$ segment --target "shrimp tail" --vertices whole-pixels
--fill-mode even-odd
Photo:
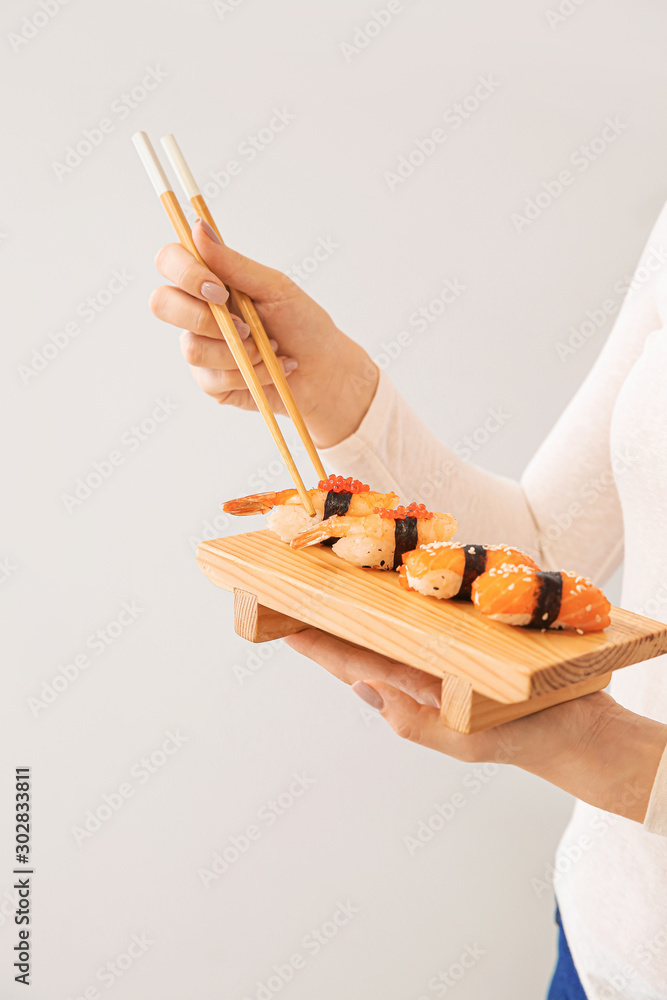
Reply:
[[[329,538],[342,538],[349,532],[350,522],[362,521],[362,518],[335,515],[320,522],[313,527],[299,533],[291,542],[291,547],[297,550],[312,545],[319,543]]]
[[[227,513],[238,516],[242,516],[268,513],[274,506],[285,503],[288,497],[295,494],[296,490],[291,489],[279,492],[268,492],[255,494],[240,498],[230,500],[222,504],[223,510]]]
[[[276,492],[266,492],[252,495],[227,501],[222,505],[224,511],[231,514],[242,516],[256,514],[266,514],[275,506]]]

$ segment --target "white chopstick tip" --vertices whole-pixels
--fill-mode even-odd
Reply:
[[[161,138],[161,143],[166,153],[170,163],[179,181],[188,200],[200,195],[200,190],[173,134],[167,134]]]
[[[132,136],[132,140],[158,196],[160,196],[166,192],[171,190],[171,186],[155,152],[146,131],[137,131]]]

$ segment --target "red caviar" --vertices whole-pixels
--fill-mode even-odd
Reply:
[[[406,507],[401,505],[394,509],[390,509],[378,507],[374,508],[373,513],[379,513],[382,518],[398,519],[404,519],[410,517],[418,519],[432,519],[433,513],[427,510],[424,504],[419,504],[412,502]]]
[[[325,491],[338,493],[343,492],[348,492],[352,494],[356,494],[370,491],[370,487],[366,484],[362,484],[359,480],[349,477],[345,479],[341,476],[336,476],[332,474],[325,480],[320,480],[318,484],[318,489]]]

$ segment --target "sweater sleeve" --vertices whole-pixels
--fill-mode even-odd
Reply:
[[[415,500],[426,504],[430,509],[447,511],[456,515],[459,525],[458,537],[485,544],[502,542],[520,547],[533,556],[538,556],[538,535],[524,491],[518,482],[485,471],[463,460],[430,432],[399,394],[386,374],[381,373],[377,390],[371,406],[357,431],[342,442],[321,452],[325,463],[339,473],[368,481],[373,490],[398,492],[402,502]]]
[[[610,454],[610,427],[616,397],[626,377],[641,352],[648,334],[662,325],[656,302],[656,275],[666,258],[654,249],[667,237],[667,205],[654,227],[612,331],[591,372],[529,464],[519,482],[486,471],[461,459],[450,447],[435,438],[395,389],[387,375],[382,372],[374,400],[356,433],[321,454],[326,463],[338,472],[368,481],[373,489],[398,492],[402,502],[416,500],[434,509],[454,513],[459,523],[458,539],[479,543],[505,543],[523,549],[546,569],[573,569],[603,584],[623,559],[623,518],[613,474],[622,466],[624,456]]]

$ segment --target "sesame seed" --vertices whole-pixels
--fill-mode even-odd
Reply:
[[[576,629],[577,633],[582,635],[584,634],[584,630],[583,630],[579,628]]]
[[[549,616],[548,613],[544,613],[542,616],[542,620],[547,620]]]

